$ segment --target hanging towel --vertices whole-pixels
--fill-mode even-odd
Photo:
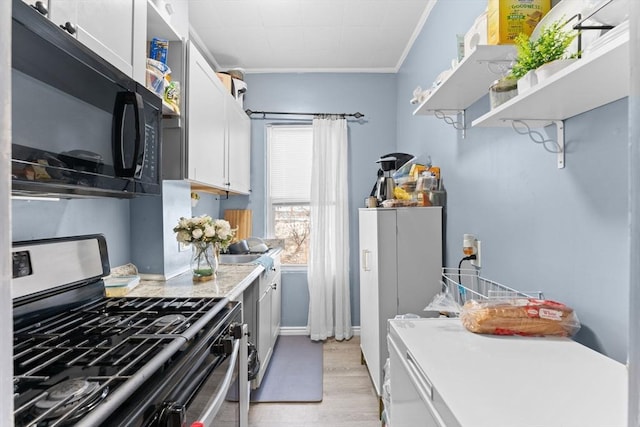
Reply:
[[[262,255],[254,261],[254,264],[258,264],[263,266],[265,270],[266,271],[270,271],[273,267],[274,262],[273,258],[267,255]]]

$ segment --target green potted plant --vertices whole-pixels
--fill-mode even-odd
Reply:
[[[535,79],[533,82],[523,79],[525,75],[529,78],[538,73],[536,71],[542,66],[560,60],[571,60],[578,57],[579,52],[570,54],[567,49],[577,36],[579,31],[564,29],[565,22],[560,20],[542,28],[537,38],[533,39],[521,32],[515,39],[515,43],[517,51],[517,59],[508,76],[518,80],[520,90],[521,86],[520,81],[523,80],[523,83],[535,84]],[[569,63],[558,63],[554,72],[565,66]]]

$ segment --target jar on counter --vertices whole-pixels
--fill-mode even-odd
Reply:
[[[505,102],[514,97],[518,94],[517,89],[517,80],[510,78],[503,78],[493,82],[489,88],[490,102],[491,109],[493,109]]]
[[[417,199],[420,206],[431,206],[430,198],[429,195],[431,191],[437,188],[436,182],[436,178],[431,171],[426,171],[421,173],[416,185]]]

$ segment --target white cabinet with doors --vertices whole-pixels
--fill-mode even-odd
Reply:
[[[260,369],[256,377],[252,383],[252,388],[258,388],[260,385],[272,356],[275,345],[279,335],[281,319],[281,287],[280,254],[271,255],[274,261],[272,270],[263,272],[258,283],[259,291],[257,306],[256,345],[260,362]]]
[[[250,119],[236,100],[229,96],[225,96],[228,131],[226,145],[227,152],[226,161],[226,170],[227,185],[235,192],[245,194],[250,193],[250,134],[251,130]]]
[[[422,315],[425,307],[441,289],[442,247],[442,207],[412,207],[410,208],[364,208],[359,210],[360,290],[360,320],[362,357],[367,366],[378,397],[382,394],[383,367],[388,355],[386,340],[387,330],[387,320],[393,318],[397,315],[410,313]]]
[[[179,45],[170,46],[170,50],[182,50],[180,46],[188,33],[188,0],[95,0],[91,1],[73,0],[23,0],[64,30],[122,71],[144,85],[145,81],[146,58],[150,40],[155,36]],[[181,62],[168,63],[173,72],[172,77],[184,67]]]
[[[187,53],[188,63],[187,92],[186,151],[187,173],[186,178],[196,183],[204,185],[213,185],[223,189],[225,182],[225,153],[226,131],[225,108],[225,90],[212,68],[193,43],[189,42]]]
[[[187,42],[186,93],[185,97],[186,109],[186,123],[171,124],[165,130],[163,153],[164,160],[163,167],[165,179],[188,179],[192,184],[192,188],[204,191],[219,192],[228,192],[232,194],[250,194],[250,120],[237,102],[225,88],[204,56],[192,42]]]
[[[96,0],[92,1],[72,0],[50,0],[40,4],[47,6],[49,19],[110,63],[139,82],[144,82],[145,58],[145,48],[144,43],[146,32],[146,0]],[[42,13],[42,9],[35,7]]]

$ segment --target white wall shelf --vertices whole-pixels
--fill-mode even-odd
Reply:
[[[169,23],[165,19],[161,12],[151,0],[147,0],[147,34],[149,38],[156,37],[166,39],[170,41],[179,41],[182,39],[176,29]]]
[[[463,111],[488,92],[490,84],[502,76],[502,67],[515,58],[516,52],[514,45],[478,45],[473,52],[462,60],[444,80],[441,84],[432,91],[425,101],[420,104],[413,114],[418,115],[434,115],[438,112],[451,114]]]
[[[513,98],[482,116],[472,122],[472,126],[489,127],[510,127],[513,120],[536,121],[537,125],[561,121],[625,97],[629,95],[630,72],[629,63],[629,35],[628,31],[618,37],[544,80],[525,92]]]
[[[163,2],[155,2],[151,0],[146,0],[147,21],[145,57],[148,56],[149,43],[155,37],[168,40],[170,45],[167,59],[167,63],[171,70],[171,77],[175,81],[184,83],[184,64],[186,57],[181,53],[184,49],[183,45],[185,41],[181,36],[178,30],[181,17],[186,16],[187,12],[181,9],[177,10],[175,8],[179,7],[183,4],[179,1],[169,2],[173,8],[173,15],[160,9],[157,3],[162,4],[166,4]],[[180,112],[176,110],[163,99],[163,104],[162,109],[164,117],[180,117]],[[180,105],[184,105],[184,97],[180,96]],[[178,53],[174,52],[176,49]]]
[[[179,117],[180,113],[175,110],[174,107],[169,104],[165,101],[163,100],[162,104],[162,108],[163,116],[175,116]]]

